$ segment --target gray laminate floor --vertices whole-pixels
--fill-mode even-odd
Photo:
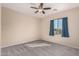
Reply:
[[[50,43],[51,45],[52,46],[48,46],[34,47],[29,47],[25,45],[27,44],[22,44],[14,46],[12,46],[4,48],[1,49],[1,55],[4,56],[79,56],[79,49],[77,49],[65,46],[54,43]],[[48,43],[50,42],[39,41],[35,41],[33,42],[29,42],[32,43],[40,43],[41,42],[50,44]]]

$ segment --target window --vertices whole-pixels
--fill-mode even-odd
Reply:
[[[50,30],[49,35],[52,36],[57,35],[61,35],[63,37],[69,37],[68,24],[68,17],[64,17],[59,19],[54,20],[50,20]]]
[[[56,19],[58,20],[54,20],[54,34],[57,35],[61,35],[62,31],[62,19]]]

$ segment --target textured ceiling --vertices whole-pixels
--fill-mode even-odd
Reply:
[[[45,14],[39,13],[36,14],[34,13],[36,10],[29,7],[34,6],[38,7],[39,3],[5,3],[1,5],[4,7],[6,7],[11,9],[25,14],[33,17],[37,17],[42,18],[47,16],[61,11],[68,10],[74,8],[79,7],[79,4],[75,3],[46,3],[45,2],[44,7],[51,7],[53,9],[49,10],[45,10]],[[52,10],[54,9],[57,9],[57,11]]]

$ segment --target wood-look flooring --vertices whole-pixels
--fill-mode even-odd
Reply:
[[[4,56],[79,56],[79,49],[77,49],[65,46],[54,43],[51,43],[51,46],[47,46],[37,47],[29,47],[25,45],[27,44],[22,44],[8,47],[4,48],[1,49],[1,55]],[[43,41],[34,41],[37,43],[42,42],[46,43]],[[34,42],[33,41],[33,43],[34,43]]]

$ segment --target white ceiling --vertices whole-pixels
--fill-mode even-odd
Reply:
[[[77,3],[46,3],[45,2],[44,7],[51,7],[53,9],[50,10],[45,10],[45,14],[39,13],[36,14],[34,13],[36,10],[29,7],[34,6],[38,7],[39,3],[6,3],[1,5],[4,7],[6,7],[11,9],[25,14],[30,16],[37,17],[42,17],[40,18],[47,16],[61,11],[68,10],[74,8],[79,7],[79,4]],[[54,8],[55,10],[55,8],[59,10],[55,11],[53,11]]]

